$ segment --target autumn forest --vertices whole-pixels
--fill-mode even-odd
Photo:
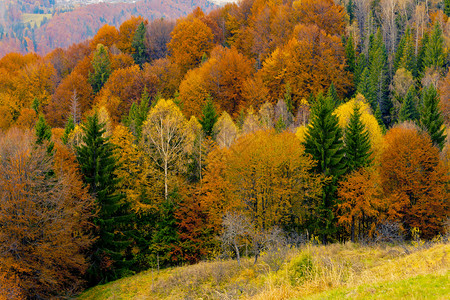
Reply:
[[[449,222],[450,176],[450,55],[450,0],[243,0],[204,12],[200,7],[180,19],[131,17],[117,26],[104,24],[92,38],[65,48],[52,49],[47,55],[9,53],[0,58],[0,299],[44,299],[74,295],[86,288],[148,270],[195,263],[221,256],[238,260],[249,255],[256,261],[267,246],[278,242],[281,237],[293,246],[312,240],[322,244],[356,242],[407,240],[418,234],[427,241],[443,235]]]

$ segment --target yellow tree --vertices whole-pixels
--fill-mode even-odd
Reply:
[[[164,191],[165,199],[168,200],[169,188],[169,180],[170,172],[179,170],[185,163],[184,156],[194,141],[195,137],[189,127],[188,122],[180,110],[172,100],[159,99],[156,105],[149,111],[147,119],[143,124],[142,140],[145,148],[148,154],[154,162],[164,173]]]

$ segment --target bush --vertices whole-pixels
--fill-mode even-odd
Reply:
[[[288,272],[290,281],[292,285],[299,285],[305,281],[306,279],[311,278],[314,271],[314,267],[312,257],[309,253],[303,253],[298,256],[294,258],[289,262],[288,267]]]

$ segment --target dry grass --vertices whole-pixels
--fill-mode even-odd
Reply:
[[[386,282],[400,282],[406,287],[409,281],[424,275],[424,285],[434,281],[426,276],[437,276],[437,280],[443,280],[438,276],[448,276],[450,244],[436,244],[432,247],[419,249],[411,246],[364,246],[348,243],[323,246],[306,246],[301,249],[283,249],[276,253],[265,253],[255,266],[250,258],[242,260],[242,266],[231,260],[200,263],[196,265],[169,269],[158,272],[149,271],[102,286],[95,287],[81,295],[79,299],[265,299],[294,299],[310,297],[328,298],[322,293],[331,293],[331,298],[339,298],[343,295],[332,296],[335,290],[344,295],[356,295],[361,287],[370,287],[369,291],[377,291]],[[438,287],[439,293],[450,293]],[[397,287],[389,286],[392,291]],[[363,290],[360,295],[365,295]]]

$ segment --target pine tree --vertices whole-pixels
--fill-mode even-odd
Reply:
[[[291,87],[289,83],[287,83],[285,87],[284,101],[285,101],[287,109],[289,113],[294,114],[294,110],[292,98],[292,91]]]
[[[355,71],[356,65],[356,54],[354,46],[353,36],[351,33],[350,35],[346,42],[345,46],[345,50],[347,62],[346,70],[352,73],[356,72]]]
[[[332,82],[328,89],[327,96],[328,97],[330,98],[331,103],[333,103],[334,107],[340,106],[341,102],[338,95],[333,82]]]
[[[330,177],[330,181],[323,188],[322,202],[319,206],[318,216],[315,221],[314,228],[322,237],[322,241],[326,242],[329,237],[336,232],[334,216],[333,212],[336,202],[336,198],[337,182],[340,176],[344,174],[346,170],[343,145],[342,132],[339,126],[337,117],[333,113],[333,105],[328,97],[323,97],[323,94],[318,94],[310,124],[306,133],[304,144],[306,153],[311,154],[313,159],[318,162],[315,168],[316,172],[324,175]]]
[[[388,74],[387,53],[385,48],[380,30],[379,29],[371,46],[369,52],[369,77],[370,95],[371,99],[365,98],[369,100],[373,110],[377,109],[375,104],[379,104],[383,116],[389,115],[391,106],[388,96]]]
[[[215,108],[211,96],[210,98],[209,94],[206,102],[202,110],[202,116],[199,122],[202,126],[204,132],[206,136],[212,137],[214,124],[218,121],[218,116],[215,110]]]
[[[417,121],[418,119],[418,113],[416,107],[416,97],[417,99],[416,91],[413,85],[409,88],[409,89],[407,93],[400,109],[398,118],[399,122],[410,121]]]
[[[449,18],[450,16],[450,0],[444,0],[444,12]]]
[[[49,154],[53,151],[54,144],[51,140],[52,133],[51,131],[51,127],[47,124],[45,119],[43,115],[40,115],[37,122],[35,126],[35,130],[37,139],[36,140],[36,144],[41,145],[45,143],[45,142],[48,143],[47,150]]]
[[[64,132],[64,133],[61,139],[62,139],[63,143],[66,144],[68,143],[68,139],[70,134],[75,128],[74,120],[72,115],[71,115],[65,127]]]
[[[131,107],[128,115],[123,121],[124,123],[130,130],[137,139],[140,140],[142,133],[142,127],[147,117],[147,115],[150,109],[150,97],[148,93],[146,86],[142,92],[141,99],[139,105],[133,103]]]
[[[40,110],[40,100],[39,102],[38,98],[34,98],[31,108],[35,111],[37,115],[39,114]]]
[[[376,119],[382,130],[383,134],[387,133],[386,132],[386,127],[383,121],[382,115],[381,112],[379,105],[377,105],[377,108],[374,115]]]
[[[428,46],[429,36],[428,32],[425,32],[421,40],[421,43],[419,49],[418,48],[417,61],[416,74],[412,74],[417,78],[421,76],[422,76],[425,68],[425,59],[427,47]]]
[[[349,122],[345,131],[344,141],[345,145],[345,151],[347,163],[348,170],[346,171],[350,172],[366,166],[370,165],[372,161],[371,155],[372,155],[370,139],[369,134],[361,120],[361,115],[359,103],[355,103]]]
[[[346,7],[347,13],[349,17],[349,23],[351,24],[353,21],[355,16],[354,13],[354,4],[352,0],[349,0]]]
[[[439,148],[442,151],[444,145],[445,137],[445,130],[443,127],[443,119],[438,105],[439,103],[439,97],[437,93],[436,89],[432,84],[428,88],[424,88],[422,94],[422,102],[421,113],[419,122],[423,130],[426,130],[429,134],[432,140],[433,144]]]
[[[425,69],[427,67],[436,69],[440,69],[444,66],[445,62],[444,49],[444,40],[442,31],[441,27],[438,22],[434,27],[433,32],[432,32],[425,49],[424,61],[423,61]]]
[[[108,79],[111,73],[110,61],[107,48],[103,44],[98,44],[91,63],[94,70],[94,73],[89,72],[89,82],[93,89],[94,93],[98,93]]]
[[[137,64],[142,68],[143,64],[147,61],[147,57],[146,55],[147,53],[145,44],[145,40],[146,30],[144,22],[141,22],[135,32],[131,46],[134,48],[134,52],[133,52],[132,56],[136,64]]]
[[[132,217],[127,211],[127,205],[122,202],[123,195],[116,192],[116,186],[120,178],[113,176],[116,165],[116,160],[113,155],[113,145],[109,142],[109,138],[104,136],[105,132],[105,124],[100,122],[97,111],[93,116],[88,117],[86,123],[81,125],[84,133],[82,146],[76,147],[77,157],[83,176],[84,181],[89,187],[89,192],[96,200],[99,210],[98,214],[94,219],[94,223],[98,228],[98,238],[93,247],[92,252],[92,263],[89,273],[91,283],[105,282],[119,278],[126,274],[132,262],[126,257],[125,252],[130,242],[128,225]]]

